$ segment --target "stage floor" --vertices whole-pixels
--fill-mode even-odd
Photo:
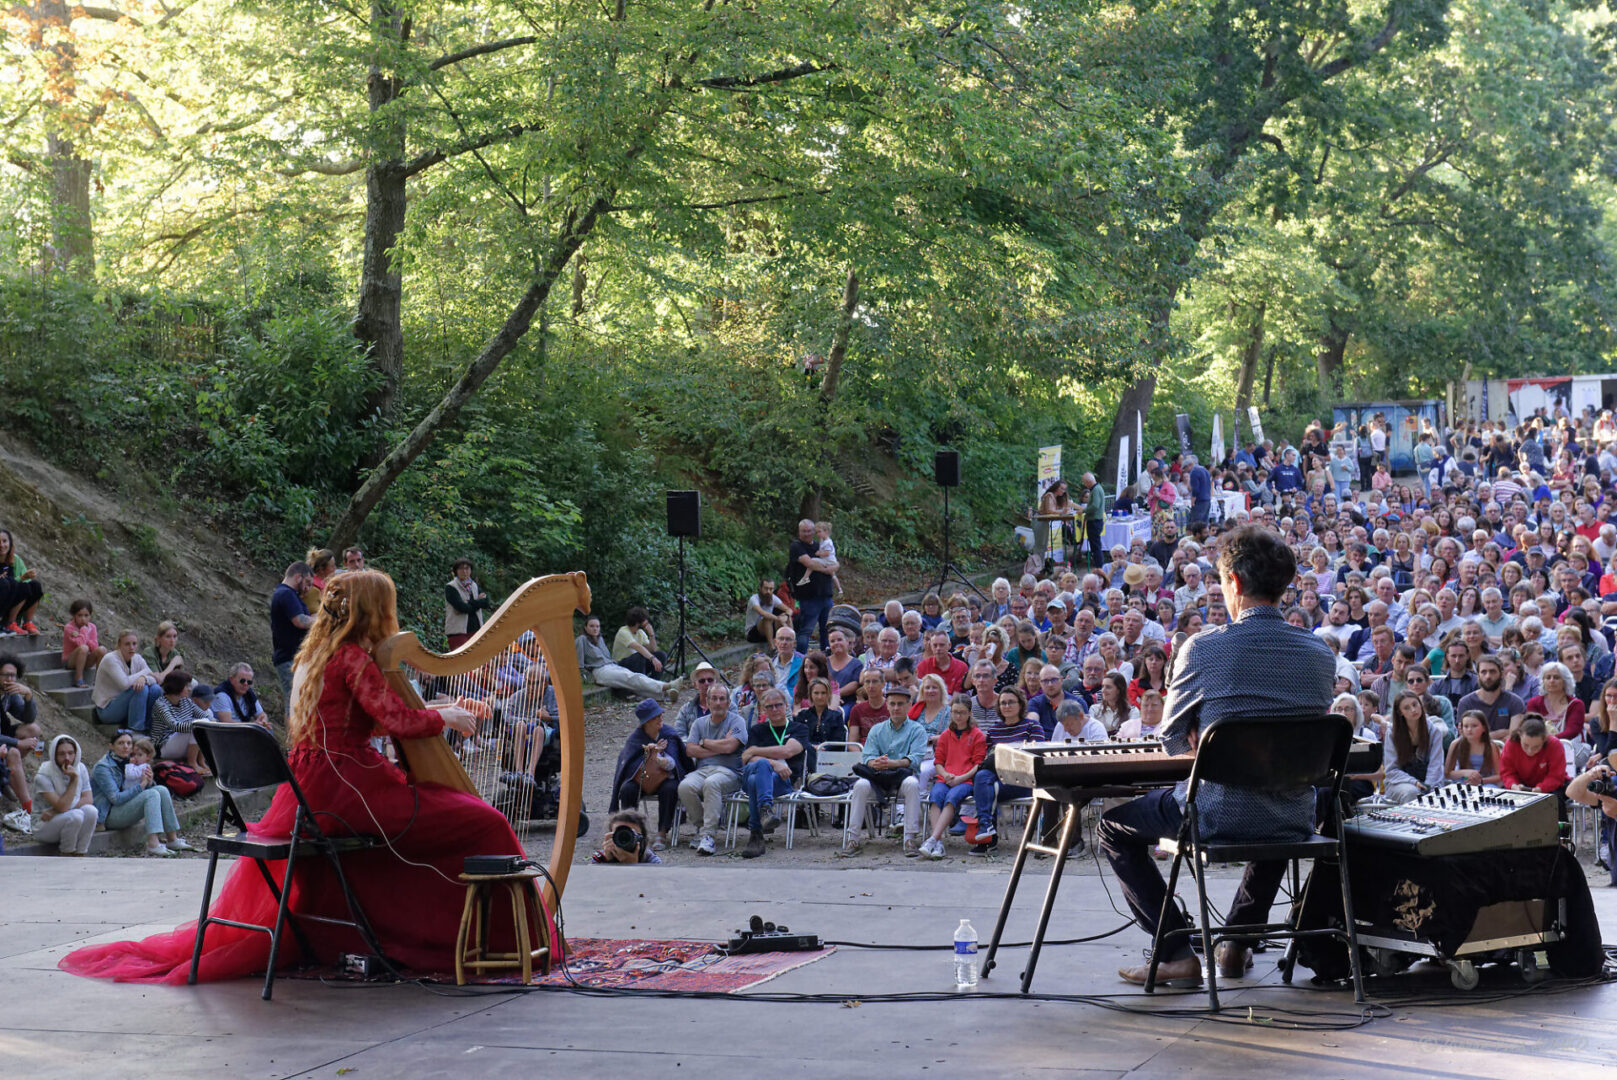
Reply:
[[[1617,984],[1503,999],[1489,992],[1521,988],[1514,971],[1485,972],[1482,986],[1460,1007],[1393,1007],[1393,1015],[1352,1031],[1299,1031],[1170,1015],[1206,1004],[1205,995],[1128,996],[1113,971],[1138,959],[1147,940],[1133,928],[1099,943],[1046,949],[1033,990],[1107,996],[1156,1015],[1123,1014],[1089,1004],[979,999],[845,1005],[718,1000],[610,999],[563,993],[470,997],[412,986],[368,987],[283,979],[271,1004],[259,1001],[256,981],[177,988],[106,984],[63,975],[54,964],[71,946],[170,928],[194,915],[205,866],[201,860],[7,858],[0,862],[0,1077],[352,1077],[356,1080],[491,1076],[650,1077],[988,1077],[1343,1077],[1610,1077],[1617,1052]],[[720,939],[754,913],[830,939],[913,944],[948,943],[959,918],[970,917],[987,945],[1009,860],[954,873],[742,867],[574,868],[565,911],[569,932],[577,936]],[[871,993],[952,990],[950,954],[846,949],[759,986],[759,993]],[[1228,988],[1223,1000],[1232,1019],[1273,1009],[1352,1012],[1351,994],[1279,987],[1274,955],[1263,955],[1252,978]],[[1051,938],[1099,933],[1121,922],[1091,861],[1064,881]],[[1044,879],[1029,876],[1009,938],[1029,937]],[[982,990],[1014,991],[1025,950],[1010,950]],[[1617,933],[1617,890],[1595,889],[1595,902],[1609,940]],[[1388,982],[1456,997],[1441,970]],[[1214,899],[1227,902],[1235,879],[1223,873]]]

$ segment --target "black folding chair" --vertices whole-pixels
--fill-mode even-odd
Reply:
[[[205,840],[210,856],[188,983],[196,984],[206,928],[214,923],[270,934],[271,945],[261,998],[271,999],[283,926],[290,926],[305,959],[313,960],[315,953],[299,924],[303,920],[354,928],[374,955],[386,957],[346,877],[340,859],[348,853],[383,846],[381,837],[363,835],[332,837],[322,831],[274,735],[256,724],[196,721],[192,730],[221,793],[216,833]],[[225,855],[253,858],[278,906],[274,926],[241,922],[208,914],[219,856]],[[309,854],[323,855],[331,863],[352,917],[347,919],[289,911],[290,886],[298,859]],[[278,837],[249,833],[235,797],[280,784],[288,784],[299,804],[292,834]],[[269,860],[285,860],[283,879],[278,885],[268,867]]]
[[[1341,791],[1353,734],[1351,722],[1343,716],[1331,714],[1310,717],[1221,719],[1202,733],[1189,783],[1185,817],[1177,838],[1164,838],[1161,845],[1173,855],[1163,908],[1159,917],[1145,989],[1154,992],[1158,964],[1172,938],[1200,934],[1208,973],[1210,1007],[1218,1011],[1216,944],[1235,938],[1277,938],[1289,941],[1281,966],[1283,981],[1290,983],[1299,939],[1328,936],[1343,940],[1348,948],[1356,1002],[1365,1002],[1345,846],[1341,840]],[[1298,923],[1308,895],[1305,887],[1286,923],[1212,926],[1205,868],[1214,863],[1286,860],[1291,866],[1294,896],[1301,859],[1334,860],[1339,868],[1345,925],[1303,930]],[[1196,797],[1203,782],[1244,789],[1255,794],[1278,794],[1305,789],[1328,789],[1325,831],[1294,842],[1203,842]],[[1200,925],[1163,933],[1181,864],[1190,857],[1200,900]]]

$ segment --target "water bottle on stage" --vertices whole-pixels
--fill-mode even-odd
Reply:
[[[977,958],[978,936],[968,919],[962,919],[954,935],[954,957],[956,991],[969,991],[976,987],[978,980],[978,963]]]

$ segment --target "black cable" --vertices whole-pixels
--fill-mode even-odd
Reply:
[[[910,951],[953,951],[953,944],[930,945],[892,944],[826,940],[825,945],[875,950]],[[1106,939],[1133,927],[1134,921],[1130,920],[1108,931],[1092,936],[1055,940],[1047,939],[1042,942],[1042,947],[1073,945],[1087,943]],[[998,942],[999,949],[1026,947],[1031,947],[1032,941],[1006,942]]]

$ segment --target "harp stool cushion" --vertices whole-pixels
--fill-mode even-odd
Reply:
[[[542,976],[550,973],[552,952],[549,936],[549,923],[540,907],[534,880],[540,876],[539,870],[530,868],[513,874],[495,875],[458,875],[467,887],[456,947],[455,972],[457,985],[466,985],[468,971],[475,973],[502,970],[520,970],[523,984],[530,982],[536,964]],[[496,891],[505,888],[511,905],[516,952],[491,952],[487,946],[492,904]],[[540,939],[539,948],[533,946],[533,933],[536,928]]]

